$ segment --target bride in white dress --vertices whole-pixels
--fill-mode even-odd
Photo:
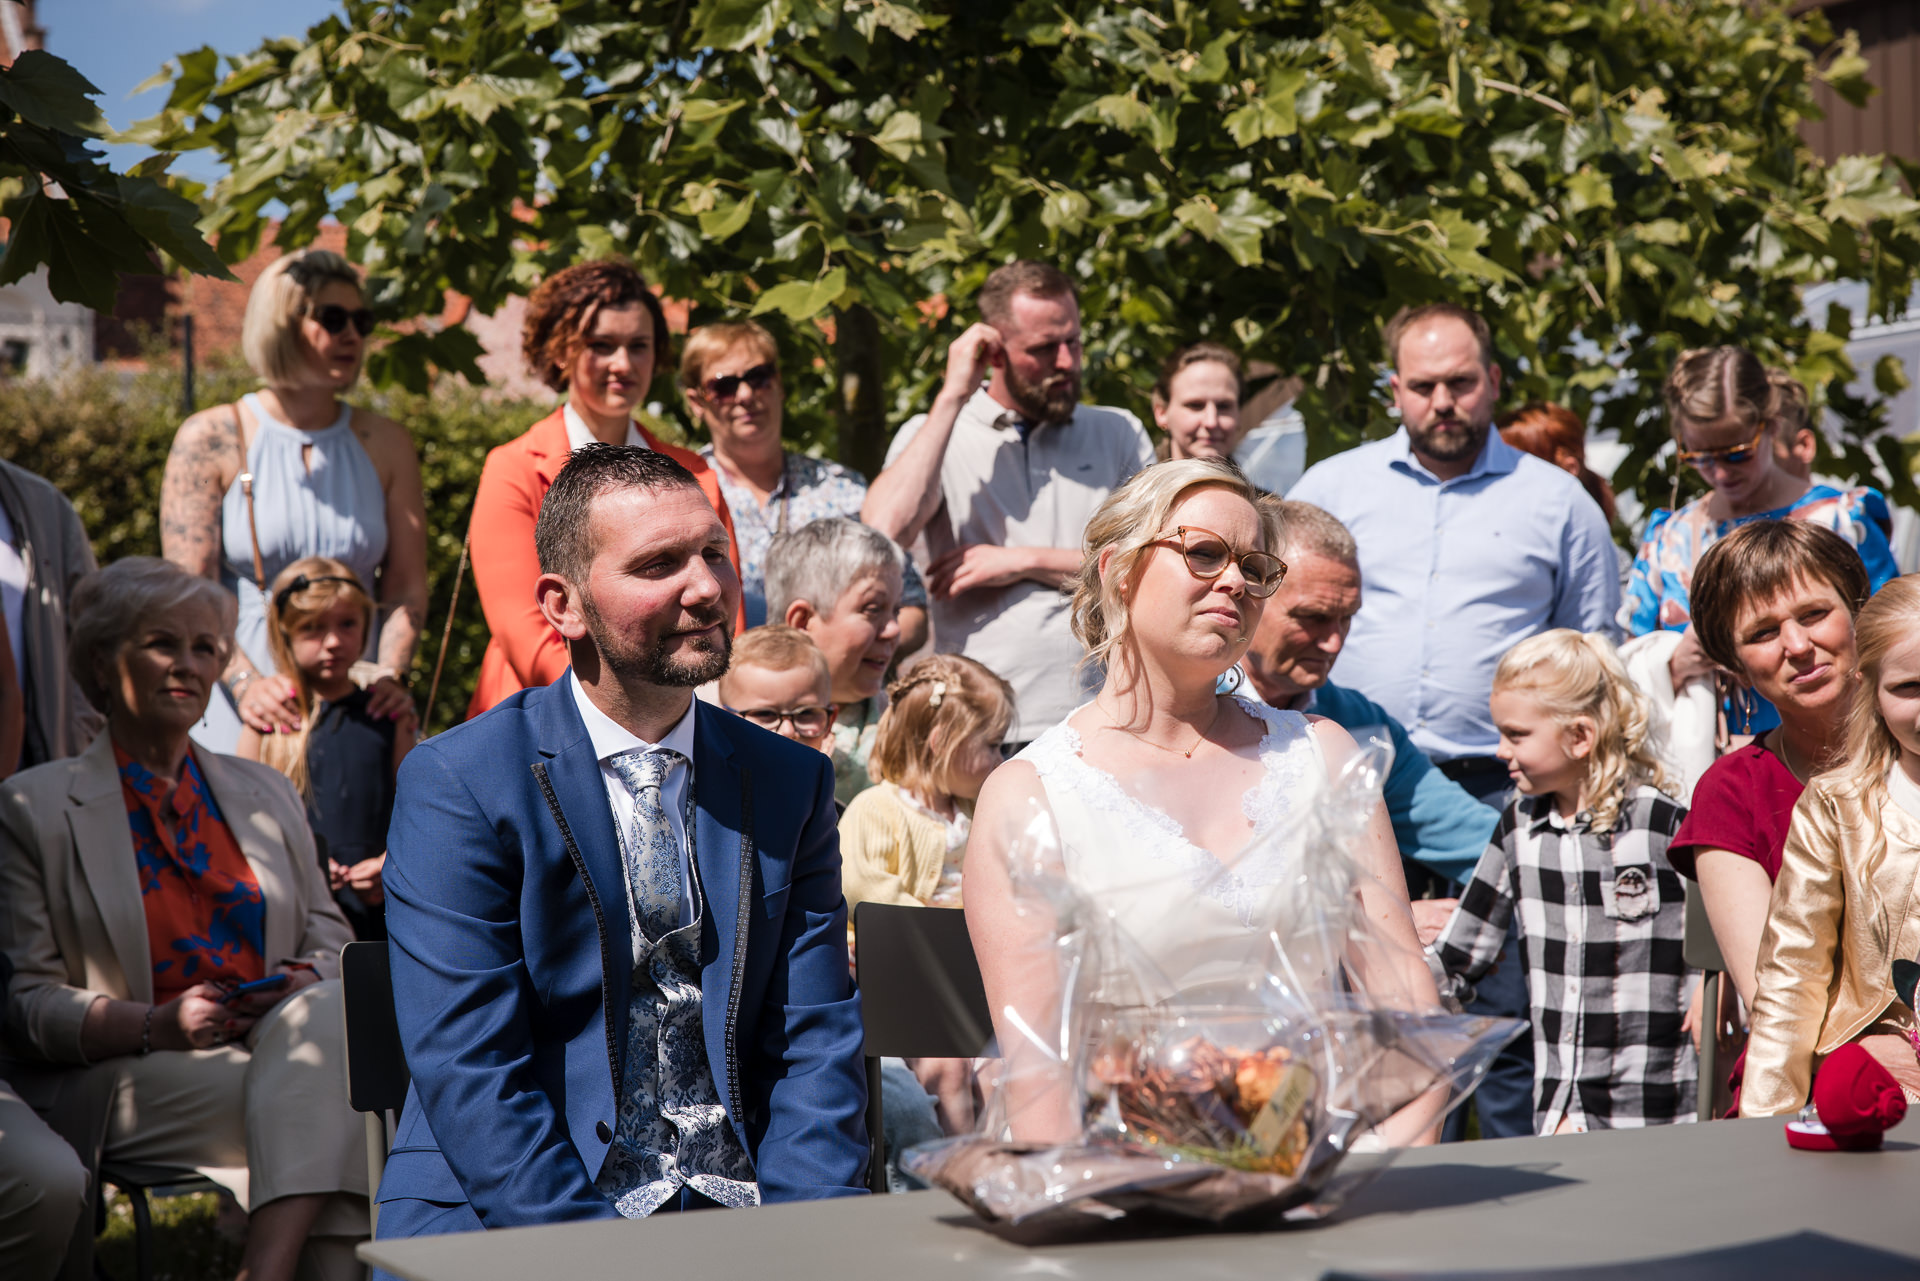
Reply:
[[[1107,674],[1098,695],[991,775],[979,797],[965,870],[964,907],[992,1010],[1021,1010],[1030,1025],[1049,1026],[1059,998],[1054,970],[1033,962],[1050,926],[1018,904],[1008,871],[1009,853],[1038,810],[1050,811],[1068,881],[1108,912],[1176,991],[1242,973],[1257,952],[1252,913],[1278,880],[1314,800],[1357,748],[1345,730],[1326,720],[1215,693],[1216,682],[1244,653],[1285,567],[1266,550],[1279,545],[1277,521],[1242,477],[1215,462],[1183,459],[1146,468],[1108,499],[1086,528],[1087,555],[1074,600],[1074,629]],[[1371,816],[1362,845],[1361,901],[1371,931],[1391,945],[1358,977],[1375,1000],[1409,1009],[1438,1007],[1438,998],[1416,937],[1397,848],[1383,806]],[[1018,1138],[1064,1139],[1078,1122],[1050,1098],[1031,1097],[1011,1106]],[[1389,1143],[1430,1143],[1446,1092],[1438,1091],[1387,1123]],[[1009,1061],[1009,1087],[1024,1078],[1047,1096],[1055,1091]],[[1013,1054],[1024,1034],[1002,1026],[999,1044]]]

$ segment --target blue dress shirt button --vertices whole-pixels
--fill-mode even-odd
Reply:
[[[596,1122],[595,1130],[596,1136],[602,1143],[611,1143],[613,1136],[613,1132],[607,1123],[603,1120]]]

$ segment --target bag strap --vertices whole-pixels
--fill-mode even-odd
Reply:
[[[241,405],[237,402],[232,405],[233,413],[232,424],[239,455],[239,469],[238,478],[245,503],[252,558],[253,579],[263,598],[267,593],[263,561],[258,538],[253,489],[254,477],[250,470],[247,448],[241,415]]]

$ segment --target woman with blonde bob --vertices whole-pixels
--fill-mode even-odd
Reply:
[[[1845,756],[1840,764],[1812,779],[1795,808],[1759,951],[1754,1008],[1740,1108],[1743,1117],[1793,1112],[1806,1103],[1818,1060],[1857,1040],[1892,1074],[1909,1101],[1920,1101],[1920,1037],[1912,1010],[1895,994],[1892,962],[1920,957],[1920,908],[1913,891],[1920,874],[1920,575],[1889,582],[1860,609],[1854,628],[1858,673],[1851,696]]]
[[[1218,981],[1244,977],[1257,948],[1253,913],[1277,883],[1313,804],[1356,747],[1334,722],[1215,693],[1217,680],[1246,652],[1265,604],[1284,578],[1276,518],[1245,478],[1217,460],[1185,459],[1150,465],[1109,496],[1089,523],[1072,617],[1090,663],[1105,674],[1097,695],[988,778],[978,802],[964,877],[965,910],[992,1009],[1018,1009],[1030,1027],[1054,1026],[1060,994],[1053,968],[1033,962],[1052,940],[1042,916],[1017,899],[1012,867],[1031,856],[1023,834],[1042,826],[1057,834],[1061,874],[1119,925],[1156,969],[1146,993],[1102,993],[1100,999],[1158,999]],[[1398,944],[1390,958],[1355,958],[1352,969],[1374,1000],[1406,1008],[1433,1007],[1438,999],[1415,933],[1398,854],[1383,806],[1375,808],[1361,849],[1363,906],[1375,934]],[[1013,1024],[997,1029],[1010,1061],[1008,1095],[1016,1138],[1054,1139],[1078,1131],[1065,1079]],[[1394,1143],[1430,1141],[1445,1099],[1432,1093],[1388,1122],[1386,1139]]]
[[[217,750],[234,751],[239,729],[225,709],[236,708],[240,723],[261,734],[296,732],[302,724],[293,683],[277,672],[266,635],[269,583],[289,563],[311,554],[335,557],[376,588],[385,619],[367,635],[364,657],[378,664],[372,711],[396,719],[412,710],[404,682],[426,614],[427,582],[424,498],[417,454],[408,433],[392,420],[342,401],[359,376],[375,320],[364,301],[357,271],[339,254],[311,248],[280,256],[262,273],[250,293],[242,333],[242,352],[264,385],[260,391],[191,416],[177,432],[163,476],[160,505],[162,554],[189,572],[218,581],[238,598],[237,642],[222,677],[225,692],[199,736]]]

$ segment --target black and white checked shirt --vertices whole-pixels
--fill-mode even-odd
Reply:
[[[1688,971],[1683,959],[1684,903],[1682,882],[1668,861],[1667,848],[1687,811],[1680,804],[1647,785],[1630,793],[1611,832],[1594,833],[1584,812],[1569,822],[1558,817],[1551,796],[1517,798],[1509,804],[1435,950],[1444,969],[1472,984],[1485,976],[1499,956],[1511,921],[1516,920],[1526,967],[1535,1061],[1536,1131],[1551,1135],[1566,1118],[1582,1129],[1627,1128],[1695,1120],[1697,1063],[1690,1038],[1682,1032]]]

